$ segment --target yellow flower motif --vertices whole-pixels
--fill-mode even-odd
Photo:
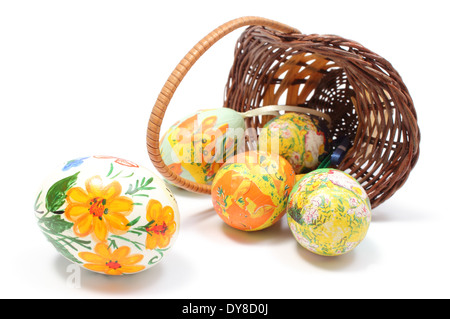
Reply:
[[[308,190],[314,190],[318,188],[318,187],[322,185],[322,181],[319,179],[317,179],[317,180],[313,182],[313,183],[309,188]]]
[[[360,196],[362,196],[363,193],[362,192],[361,188],[353,186],[352,185],[351,189]]]
[[[305,155],[305,162],[308,163],[312,163],[314,160],[314,158],[311,152],[312,151],[306,151],[304,157]]]
[[[332,189],[335,187],[335,183],[334,185],[331,181],[327,181],[326,184],[327,188]]]
[[[146,217],[148,222],[149,222],[146,226],[147,235],[146,242],[146,249],[155,249],[156,247],[163,248],[167,247],[173,234],[175,233],[176,229],[176,223],[174,220],[174,212],[171,206],[167,206],[163,207],[161,203],[155,199],[151,199],[147,205],[147,213]]]
[[[90,270],[98,272],[103,272],[109,275],[120,275],[124,274],[135,273],[145,269],[144,265],[135,265],[142,260],[144,256],[140,254],[129,255],[131,249],[127,246],[120,247],[112,252],[105,243],[98,243],[94,249],[95,253],[89,252],[80,252],[79,257],[88,263],[84,264],[84,267]]]
[[[117,235],[124,234],[130,227],[126,225],[130,222],[125,216],[129,215],[133,209],[133,203],[131,199],[125,196],[120,196],[122,188],[119,182],[115,181],[103,187],[101,178],[97,175],[85,181],[86,190],[80,187],[72,187],[67,193],[68,206],[65,210],[65,215],[68,220],[74,222],[73,231],[77,236],[82,237],[92,234],[94,239],[99,242],[106,242],[107,237],[109,232]]]

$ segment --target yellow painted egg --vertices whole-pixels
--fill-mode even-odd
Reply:
[[[294,236],[300,245],[312,252],[319,255],[330,256],[342,255],[354,249],[365,237],[371,221],[371,210],[370,201],[365,191],[355,179],[346,173],[335,169],[319,169],[305,175],[294,187],[289,198],[287,212],[287,218],[289,226]]]
[[[277,153],[287,159],[297,174],[306,173],[318,167],[320,163],[327,154],[328,145],[326,136],[324,130],[319,126],[319,122],[316,119],[305,114],[291,113],[287,113],[270,120],[263,128],[259,136],[259,149],[268,152]]]
[[[92,271],[109,275],[118,275],[138,273],[159,263],[173,245],[178,234],[180,221],[177,203],[171,192],[160,178],[149,170],[131,161],[111,156],[89,156],[68,161],[44,181],[35,201],[35,214],[39,227],[47,239],[61,255],[74,263]]]
[[[254,231],[266,228],[278,221],[285,214],[288,196],[295,182],[295,174],[290,164],[283,158],[277,155],[270,155],[266,153],[254,151],[249,151],[235,156],[222,166],[216,175],[212,187],[212,201],[217,214],[229,225],[237,229],[247,231]]]
[[[173,124],[160,140],[160,150],[162,158],[168,167],[175,173],[193,182],[204,184],[211,184],[217,171],[226,160],[236,154],[243,144],[245,127],[243,117],[237,112],[228,108],[220,108],[216,109],[206,110],[199,111],[185,119]]]

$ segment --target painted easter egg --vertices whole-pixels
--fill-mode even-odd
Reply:
[[[227,224],[237,229],[248,231],[254,231],[266,228],[278,221],[286,212],[287,199],[295,181],[295,174],[290,164],[283,158],[277,155],[254,151],[250,151],[236,155],[224,164],[217,173],[212,185],[212,200],[216,212]]]
[[[259,136],[259,148],[260,150],[279,154],[289,161],[297,174],[309,172],[317,167],[326,155],[328,146],[327,139],[324,130],[319,126],[319,122],[316,119],[305,114],[291,113],[287,113],[270,120],[263,128]]]
[[[199,111],[185,119],[174,124],[169,129],[162,137],[160,143],[160,151],[164,162],[173,172],[193,182],[204,184],[211,184],[217,171],[226,160],[236,154],[243,144],[244,130],[245,127],[243,117],[237,112],[228,108],[220,108],[216,109]]]
[[[370,201],[365,191],[355,179],[346,173],[335,169],[319,169],[305,175],[300,181],[296,183],[289,197],[287,212],[287,218],[289,226],[294,236],[301,246],[314,253],[326,256],[335,256],[347,253],[355,248],[365,237],[371,221],[371,210]]]
[[[178,208],[175,198],[161,179],[149,170],[131,161],[111,156],[89,156],[68,161],[44,181],[36,199],[35,210],[38,225],[47,239],[57,250],[62,255],[72,262],[92,271],[112,275],[132,274],[145,270],[160,262],[166,253],[172,246],[178,234],[180,220]]]

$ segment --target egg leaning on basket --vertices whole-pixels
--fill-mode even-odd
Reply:
[[[150,268],[159,263],[173,245],[179,233],[180,219],[177,202],[171,192],[160,178],[151,171],[131,161],[111,156],[88,156],[68,161],[44,180],[35,201],[35,214],[38,226],[46,238],[62,256],[74,263],[94,272],[110,275],[134,274]]]
[[[366,235],[370,224],[372,215],[370,201],[365,191],[353,177],[341,170],[326,168],[316,170],[305,175],[296,183],[289,197],[287,208],[287,220],[292,233],[300,245],[315,254],[326,256],[336,256],[348,253],[354,249],[362,242]]]
[[[327,138],[326,130],[315,117],[310,116],[306,114],[292,113],[290,112],[276,117],[266,123],[260,132],[258,146],[260,150],[270,152],[275,152],[287,159],[292,166],[297,175],[309,172],[317,168],[322,160],[326,157],[329,146]]]
[[[165,132],[160,141],[160,150],[161,156],[164,162],[172,172],[194,183],[206,184],[210,186],[216,173],[222,164],[229,158],[237,154],[238,150],[242,147],[244,140],[244,134],[245,126],[243,117],[237,112],[228,108],[216,108],[218,109],[201,110],[175,123]]]

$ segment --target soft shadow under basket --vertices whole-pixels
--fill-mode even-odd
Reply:
[[[147,133],[147,146],[150,159],[157,170],[170,182],[192,192],[210,194],[211,186],[190,181],[172,172],[162,159],[159,146],[161,124],[168,105],[176,89],[193,64],[215,43],[229,33],[243,26],[249,26],[240,37],[235,48],[235,58],[226,84],[224,106],[242,112],[268,105],[287,105],[313,109],[328,114],[331,118],[333,140],[346,136],[351,142],[349,150],[336,168],[347,172],[359,181],[370,197],[372,209],[392,196],[405,182],[418,159],[420,136],[416,112],[411,97],[399,74],[388,61],[356,42],[333,35],[306,35],[291,27],[275,21],[257,17],[244,17],[226,23],[211,32],[193,47],[180,62],[170,76],[161,91],[150,116]],[[246,119],[247,127],[261,128],[271,117],[263,116]]]

